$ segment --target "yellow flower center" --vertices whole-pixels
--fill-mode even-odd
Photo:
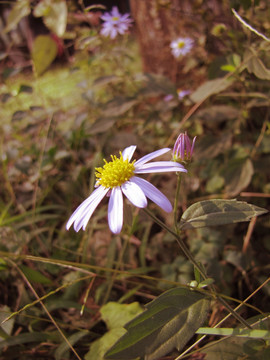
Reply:
[[[180,41],[179,43],[178,41],[178,48],[180,49],[184,47],[185,46],[185,42],[184,41]]]
[[[114,21],[118,21],[119,19],[119,17],[115,16],[116,17],[112,17],[113,22]]]
[[[120,186],[131,178],[134,174],[135,166],[134,167],[135,159],[131,164],[128,159],[124,160],[121,151],[120,153],[120,159],[115,156],[111,155],[112,161],[108,162],[104,159],[105,163],[103,167],[96,168],[96,173],[95,173],[98,185],[102,185],[106,188],[112,188]]]

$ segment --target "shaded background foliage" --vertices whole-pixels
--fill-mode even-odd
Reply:
[[[183,179],[181,197],[182,211],[197,200],[216,198],[237,198],[269,209],[270,186],[269,81],[269,43],[243,27],[230,12],[232,6],[259,31],[269,36],[269,6],[266,1],[196,2],[182,1],[132,1],[130,7],[135,23],[130,35],[113,41],[99,36],[101,7],[85,12],[84,8],[94,3],[65,1],[47,2],[47,6],[66,6],[67,17],[58,22],[43,10],[40,1],[13,1],[13,11],[9,4],[1,5],[1,30],[0,145],[1,156],[0,221],[1,244],[0,281],[1,319],[26,306],[23,312],[2,325],[0,348],[2,358],[16,359],[43,358],[67,359],[75,357],[40,305],[36,303],[32,285],[52,315],[82,358],[93,359],[93,346],[101,346],[100,359],[104,353],[103,345],[95,342],[114,328],[103,313],[111,300],[123,306],[126,322],[131,314],[140,313],[142,305],[173,286],[187,283],[194,279],[193,268],[180,252],[173,239],[142,213],[126,204],[125,213],[125,232],[117,238],[108,231],[105,205],[98,208],[85,232],[65,232],[66,220],[77,205],[88,196],[94,184],[94,168],[110,155],[131,144],[138,144],[136,156],[141,156],[160,147],[172,146],[180,131],[188,130],[191,136],[198,136],[193,160],[187,177]],[[186,230],[185,240],[194,256],[203,263],[220,291],[242,301],[269,277],[269,215],[247,223],[220,227]],[[196,43],[191,53],[178,61],[170,54],[169,43],[177,35],[193,37]],[[166,174],[159,177],[154,176],[150,179],[173,201],[176,179]],[[251,298],[250,303],[264,312],[269,311],[269,286],[265,285],[260,292]],[[208,326],[216,324],[226,313],[217,301],[212,307]],[[115,322],[116,335],[103,341],[112,345],[120,335],[124,322]],[[129,10],[127,2],[99,2],[108,7],[117,4],[122,12]],[[172,224],[172,217],[157,211],[151,203],[150,208],[168,224]],[[188,89],[192,94],[180,100],[177,95],[177,89]],[[258,314],[255,310],[245,307],[242,314],[245,318]],[[250,344],[246,356],[254,356],[257,344]],[[124,303],[139,303],[131,310]],[[118,307],[108,313],[121,313]],[[164,99],[166,95],[173,95],[169,102]],[[227,326],[236,326],[232,319]]]

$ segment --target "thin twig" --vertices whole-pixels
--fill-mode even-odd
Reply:
[[[46,313],[50,319],[51,321],[57,329],[64,340],[75,355],[76,356],[78,360],[82,360],[81,358],[76,351],[59,326],[53,318],[49,311],[48,311],[46,307],[27,278],[21,270],[13,261],[9,259],[9,260],[12,264],[17,270],[20,274],[36,298],[40,303],[43,309]]]
[[[270,39],[250,25],[244,20],[243,19],[236,11],[236,10],[232,8],[232,11],[234,15],[238,20],[240,22],[247,28],[251,31],[253,32],[258,36],[264,39],[265,41],[270,42]]]
[[[242,250],[243,253],[246,253],[248,247],[250,242],[251,236],[253,232],[257,219],[257,217],[253,217],[249,223],[247,232],[245,237],[244,238]]]

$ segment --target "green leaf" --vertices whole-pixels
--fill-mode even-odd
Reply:
[[[210,347],[202,351],[202,352],[207,355],[205,356],[205,360],[239,360],[244,355],[243,352],[242,348],[239,343],[239,339],[235,340],[235,339],[230,341],[230,343],[224,341],[222,342],[211,342],[207,345]]]
[[[54,40],[48,35],[40,35],[35,38],[33,45],[32,54],[32,58],[37,75],[41,75],[50,65],[54,60],[56,58],[57,52],[57,46]]]
[[[92,135],[100,133],[106,132],[114,125],[117,120],[117,118],[109,117],[107,118],[100,118],[95,121],[89,128],[86,128],[86,131],[90,133]]]
[[[4,259],[0,258],[0,271],[5,270],[9,267],[8,266],[7,263]]]
[[[246,66],[249,73],[253,73],[257,78],[264,80],[270,80],[270,70],[266,68],[262,61],[258,58],[256,53],[254,49],[250,48],[248,49],[247,49],[244,55],[244,61],[246,62]]]
[[[168,78],[162,75],[158,74],[152,74],[149,73],[142,75],[143,86],[139,90],[137,94],[137,97],[147,98],[148,97],[153,97],[168,94],[174,94],[177,98],[177,94],[175,86]]]
[[[14,29],[23,17],[24,17],[30,14],[31,10],[30,7],[29,0],[19,0],[21,1],[17,1],[15,5],[14,5],[7,18],[7,25],[5,29],[3,30],[6,32],[8,32]]]
[[[204,322],[207,316],[209,307],[209,301],[207,297],[200,293],[187,289],[175,288],[167,291],[146,306],[147,310],[141,314],[125,326],[127,332],[109,351],[106,355],[107,359],[127,360],[141,357],[147,360],[154,360],[160,358],[175,348],[179,350],[187,343],[197,330]]]
[[[15,318],[12,318],[7,321],[6,320],[3,324],[2,322],[10,316],[11,314],[10,308],[7,306],[5,305],[0,308],[0,341],[2,341],[4,339],[8,339],[12,332],[13,326],[14,326]]]
[[[234,65],[228,64],[226,65],[224,65],[220,67],[221,69],[221,70],[229,72],[232,72],[236,70],[236,67]]]
[[[103,360],[105,354],[109,349],[120,337],[126,333],[126,331],[123,327],[125,323],[132,320],[132,319],[143,311],[139,303],[135,302],[130,304],[121,304],[114,302],[110,302],[101,307],[100,311],[102,319],[110,330],[104,335],[99,339],[92,343],[89,352],[85,356],[85,360],[98,359]]]
[[[206,186],[206,191],[209,193],[217,193],[223,186],[225,181],[223,177],[217,174],[216,174],[208,180]]]
[[[213,278],[208,278],[202,281],[198,284],[198,288],[203,288],[213,284],[215,281]]]
[[[42,284],[51,284],[51,280],[46,277],[38,271],[34,269],[28,267],[24,265],[21,265],[20,267],[23,272],[30,282],[34,282]]]
[[[38,3],[34,10],[34,16],[38,17],[42,17],[45,24],[50,30],[58,36],[61,37],[64,35],[66,29],[67,21],[67,5],[65,0],[45,0]]]
[[[36,342],[40,343],[49,340],[47,339],[51,337],[48,334],[40,332],[33,332],[29,333],[21,333],[18,335],[14,336],[2,341],[0,341],[0,349],[7,347],[16,345],[21,344]]]
[[[202,137],[202,138],[198,140],[198,143],[196,143],[196,156],[199,160],[212,159],[221,153],[224,154],[225,150],[231,148],[232,141],[232,137],[231,133],[230,133],[225,132],[220,134],[220,136],[212,135],[206,135]]]
[[[212,123],[215,125],[218,123],[230,120],[234,120],[238,118],[241,114],[240,110],[235,107],[228,105],[213,105],[198,111],[197,116],[209,126],[210,124],[208,123]]]
[[[126,330],[122,327],[118,328],[114,328],[109,331],[99,339],[95,341],[92,343],[89,351],[84,357],[85,360],[95,360],[93,359],[104,360],[105,358],[105,354],[112,345],[122,336],[126,333]]]
[[[252,217],[261,215],[269,211],[267,210],[245,202],[234,200],[212,199],[214,200],[207,200],[196,203],[192,205],[184,212],[180,221],[180,228],[184,230],[187,229],[204,227],[211,226],[221,225],[240,222],[249,221]]]
[[[73,346],[75,344],[84,337],[84,336],[89,335],[88,332],[83,331],[79,331],[75,333],[68,337],[68,343],[65,341],[64,341],[60,344],[55,352],[54,357],[55,355],[55,360],[69,359],[68,358],[67,354],[70,350],[70,344]]]
[[[120,304],[116,302],[108,302],[108,303],[101,307],[100,311],[102,319],[106,324],[109,330],[110,329],[111,329],[119,327],[124,327],[125,324],[130,321],[136,316],[142,312],[142,308],[138,302],[134,302],[130,304]]]
[[[234,81],[230,78],[231,79],[223,78],[216,78],[218,79],[210,80],[204,83],[191,94],[190,98],[193,102],[197,103],[198,102],[203,101],[212,95],[217,94],[228,88],[233,82]]]
[[[225,181],[226,185],[225,190],[227,194],[231,197],[238,195],[241,191],[247,187],[251,181],[254,171],[252,161],[248,158],[244,159],[232,159],[228,164],[224,173]]]
[[[18,94],[25,92],[23,93],[29,93],[29,94],[33,93],[33,88],[31,86],[22,84],[19,89],[18,92]]]
[[[118,96],[120,97],[116,97],[105,105],[105,109],[103,111],[103,116],[106,117],[110,117],[123,115],[125,113],[138,103],[138,100],[133,98],[129,98]]]

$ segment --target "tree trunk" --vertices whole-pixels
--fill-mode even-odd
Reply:
[[[188,56],[176,60],[171,53],[170,45],[171,41],[180,37],[188,37],[195,40],[194,51],[199,63],[201,56],[206,58],[206,52],[196,53],[196,40],[206,43],[208,34],[213,26],[219,22],[224,22],[224,10],[228,14],[229,9],[224,9],[223,1],[217,0],[204,1],[198,0],[130,0],[131,9],[132,15],[135,21],[137,36],[140,47],[144,71],[159,74],[166,76],[174,82],[178,82],[186,78],[185,74],[182,69]]]

